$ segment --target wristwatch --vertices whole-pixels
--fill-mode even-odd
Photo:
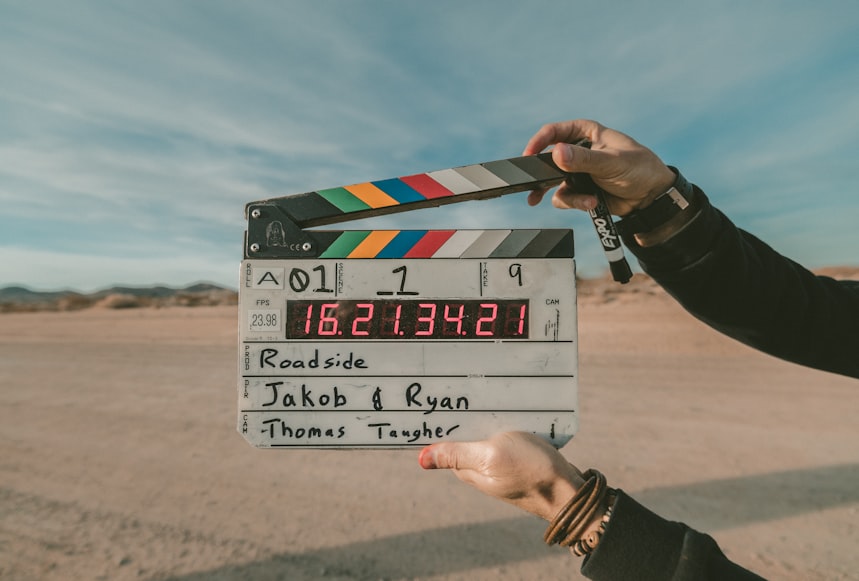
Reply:
[[[675,167],[669,166],[676,176],[675,181],[669,189],[658,197],[646,208],[635,210],[624,216],[622,220],[616,223],[617,230],[623,236],[649,232],[664,224],[679,213],[689,208],[694,196],[694,190],[692,186]]]

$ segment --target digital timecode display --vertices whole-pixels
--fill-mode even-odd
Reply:
[[[529,299],[446,299],[442,300],[428,299],[371,299],[367,300],[287,300],[286,339],[313,339],[358,340],[363,339],[448,340],[527,339],[529,335]]]

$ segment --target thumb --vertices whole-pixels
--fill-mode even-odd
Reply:
[[[475,469],[480,465],[482,458],[479,443],[469,442],[442,442],[425,447],[419,455],[419,463],[423,469]]]
[[[587,148],[567,143],[557,143],[552,151],[552,158],[555,164],[561,169],[568,172],[577,172],[592,173],[600,167],[600,158],[599,153]]]

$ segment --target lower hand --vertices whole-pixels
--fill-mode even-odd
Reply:
[[[572,465],[548,442],[532,434],[521,432],[510,432],[496,435],[486,441],[470,442],[442,442],[428,446],[421,451],[419,462],[424,469],[450,469],[460,479],[488,495],[505,501],[550,522],[584,483],[581,473]]]

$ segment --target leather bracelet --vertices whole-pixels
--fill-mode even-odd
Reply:
[[[570,548],[579,556],[590,553],[597,545],[610,517],[615,491],[607,487],[605,476],[595,469],[589,469],[584,473],[585,483],[553,519],[544,533],[544,540],[548,545],[559,544]],[[602,516],[598,530],[585,534],[598,511],[608,499],[606,513]]]
[[[601,518],[598,529],[587,534],[588,535],[576,541],[571,547],[573,553],[577,556],[585,556],[591,554],[595,549],[599,543],[603,535],[610,520],[616,498],[616,491],[610,490],[608,494],[606,510]]]
[[[694,188],[675,167],[669,166],[676,176],[671,188],[659,196],[646,208],[635,210],[624,216],[622,220],[616,223],[617,230],[623,237],[652,231],[665,223],[679,213],[690,207],[694,198]]]

